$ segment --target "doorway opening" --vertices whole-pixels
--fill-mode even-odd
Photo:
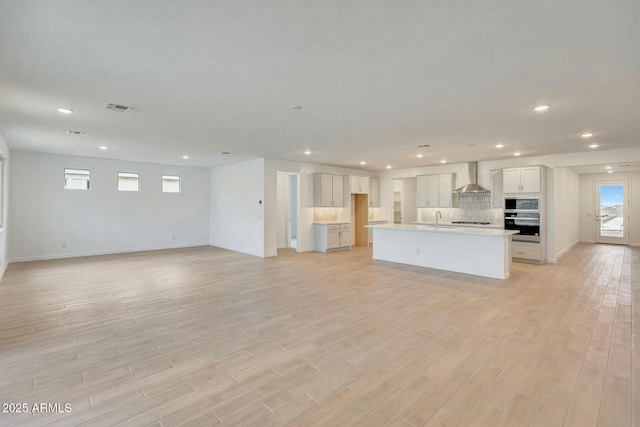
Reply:
[[[594,209],[596,213],[595,229],[595,239],[596,243],[620,244],[629,245],[629,225],[628,220],[629,216],[628,205],[628,180],[603,180],[601,181],[596,181],[595,192],[595,204]]]
[[[299,245],[298,238],[299,234],[298,229],[299,207],[299,174],[289,172],[277,171],[277,249],[283,249],[288,248],[297,249]]]
[[[416,206],[417,194],[417,180],[414,176],[409,178],[397,178],[393,179],[393,224],[410,224],[417,221],[417,210]]]

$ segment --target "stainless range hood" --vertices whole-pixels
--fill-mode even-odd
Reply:
[[[469,184],[463,186],[453,191],[454,193],[458,193],[462,194],[467,193],[489,193],[490,191],[477,184],[478,171],[477,173],[478,163],[476,162],[469,162],[468,164]]]

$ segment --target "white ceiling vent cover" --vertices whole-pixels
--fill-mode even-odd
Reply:
[[[108,103],[104,109],[116,112],[132,114],[136,112],[138,108],[132,107],[130,107],[112,103]]]
[[[86,132],[75,130],[67,130],[66,133],[68,135],[85,136],[89,135],[88,134],[88,132]]]

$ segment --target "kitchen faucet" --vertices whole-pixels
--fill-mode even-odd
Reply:
[[[439,225],[438,221],[438,217],[442,218],[442,215],[440,211],[437,211],[435,215],[435,227],[437,230]]]

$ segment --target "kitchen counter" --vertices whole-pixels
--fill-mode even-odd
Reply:
[[[502,224],[459,224],[448,222],[439,222],[439,227],[466,227],[481,228],[498,229],[502,229],[504,228]],[[426,225],[435,226],[435,222],[427,222],[418,221],[411,223],[417,225]]]
[[[511,238],[517,231],[490,228],[468,227],[439,227],[416,224],[387,224],[366,226],[373,230],[373,259],[413,265],[501,279],[510,277],[511,261]]]
[[[324,225],[337,224],[350,224],[350,222],[348,221],[314,221],[313,224],[320,224]]]

